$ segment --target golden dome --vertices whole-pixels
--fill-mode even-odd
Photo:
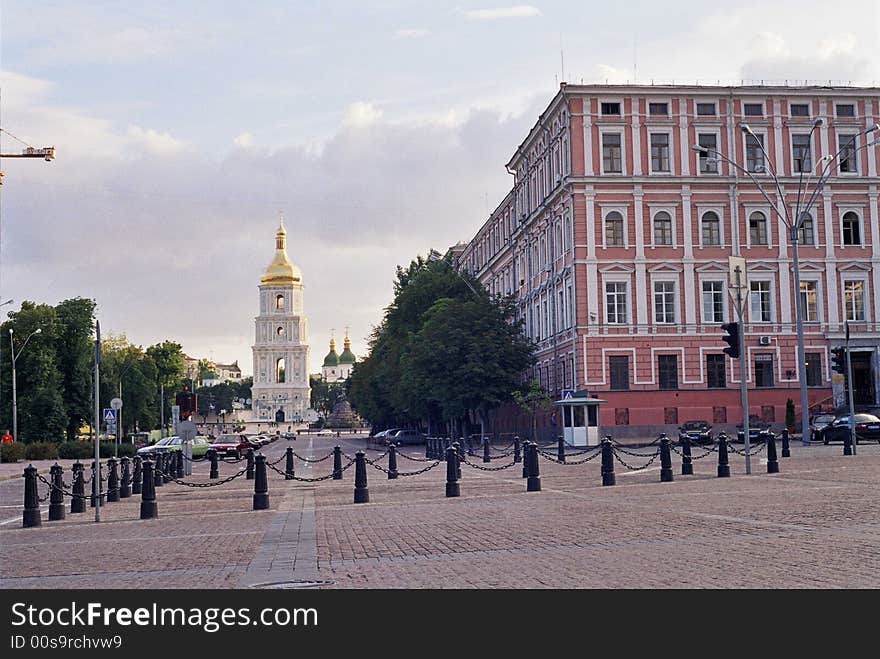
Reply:
[[[260,280],[262,284],[283,284],[300,283],[302,278],[300,270],[293,264],[289,260],[286,253],[286,233],[282,219],[276,234],[276,251],[273,259],[266,268],[263,275]]]

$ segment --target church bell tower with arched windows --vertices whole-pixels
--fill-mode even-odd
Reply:
[[[308,374],[309,347],[307,341],[307,321],[303,312],[303,285],[301,272],[288,258],[286,250],[286,233],[282,219],[276,234],[274,257],[261,277],[259,287],[259,314],[255,319],[255,342],[252,348],[254,358],[252,397],[254,417],[257,421],[291,424],[299,422],[308,408],[310,393]]]

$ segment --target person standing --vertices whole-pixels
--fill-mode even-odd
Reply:
[[[11,443],[13,442],[13,438],[8,429],[6,429],[4,433],[0,439],[0,443]]]

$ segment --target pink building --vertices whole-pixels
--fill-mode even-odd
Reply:
[[[625,435],[697,418],[732,426],[740,421],[739,363],[723,354],[721,323],[737,319],[728,294],[728,255],[747,259],[748,299],[745,330],[750,413],[782,424],[787,398],[799,406],[792,257],[787,228],[749,178],[725,163],[693,151],[693,144],[713,149],[764,179],[769,194],[773,187],[755,139],[761,140],[783,187],[771,199],[794,210],[801,172],[819,171],[821,159],[880,121],[880,88],[834,87],[579,86],[564,83],[507,164],[514,186],[459,256],[459,266],[476,275],[492,293],[517,295],[527,334],[538,343],[538,363],[532,376],[558,396],[562,389],[585,389],[609,402],[601,409],[600,423],[610,434]],[[831,370],[830,349],[843,343],[845,321],[850,320],[854,390],[857,404],[880,404],[880,234],[878,208],[880,144],[861,148],[880,135],[877,131],[858,137],[853,150],[845,150],[800,233],[800,271],[810,407],[843,403],[843,378]],[[747,136],[739,126],[747,122],[756,137]],[[806,141],[816,117],[824,121]]]

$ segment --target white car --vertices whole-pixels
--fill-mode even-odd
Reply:
[[[318,436],[335,436],[336,432],[332,430],[328,429],[321,429],[323,430],[319,430],[316,434]]]

